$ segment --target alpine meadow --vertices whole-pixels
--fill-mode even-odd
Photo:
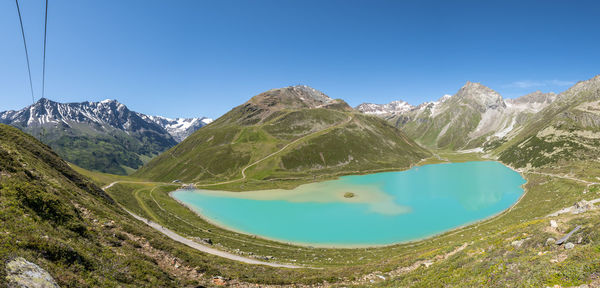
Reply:
[[[581,287],[600,287],[600,79],[596,12],[600,7],[595,1],[402,1],[212,1],[82,2],[50,0],[18,1],[0,4],[0,98],[0,287]]]

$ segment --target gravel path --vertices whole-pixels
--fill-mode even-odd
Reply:
[[[182,236],[167,228],[159,224],[138,215],[128,210],[121,206],[126,212],[136,219],[143,222],[154,229],[172,239],[175,241],[188,246],[199,251],[203,252],[224,258],[248,264],[263,265],[281,268],[291,268],[295,269],[300,268],[310,268],[306,267],[292,265],[267,262],[251,258],[244,257],[204,245]],[[120,181],[111,183],[101,189],[105,190],[120,182]]]

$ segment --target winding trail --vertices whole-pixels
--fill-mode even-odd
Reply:
[[[333,125],[298,138],[282,147],[282,148],[254,162],[244,167],[241,171],[242,177],[237,179],[220,182],[207,184],[203,184],[195,183],[196,186],[206,187],[207,186],[214,186],[232,183],[244,180],[247,177],[245,172],[249,168],[281,152],[290,146],[300,141],[315,135],[323,132],[327,130],[334,129],[342,126],[350,122],[353,118],[353,116],[349,116],[347,119],[337,124]]]
[[[591,182],[586,180],[580,179],[565,175],[554,174],[541,172],[533,171],[523,171],[523,173],[529,173],[542,175],[546,176],[559,178],[571,180],[584,183],[587,184],[587,188],[588,187],[592,185],[600,185],[600,183],[598,182]]]
[[[175,241],[202,252],[228,259],[248,264],[262,265],[279,268],[289,268],[293,269],[304,268],[311,268],[293,265],[267,262],[241,256],[217,249],[204,245],[182,236],[167,228],[157,223],[136,214],[126,209],[126,208],[119,204],[120,207],[129,214],[136,219],[143,222],[159,232]],[[121,182],[129,182],[127,181],[117,181],[109,184],[102,188],[104,191]],[[141,183],[154,183],[152,182],[138,182]]]

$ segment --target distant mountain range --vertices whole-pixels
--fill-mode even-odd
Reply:
[[[378,116],[386,120],[402,130],[422,145],[434,149],[458,150],[479,149],[492,142],[502,138],[526,124],[529,118],[553,102],[557,95],[553,93],[543,93],[538,91],[515,99],[504,99],[495,91],[479,83],[467,82],[455,95],[445,95],[435,102],[426,102],[417,106],[413,106],[403,101],[397,101],[387,104],[381,104],[363,103],[355,108],[361,112]]]
[[[290,175],[304,170],[322,173],[349,171],[408,165],[428,152],[420,146],[434,150],[483,152],[518,166],[545,165],[567,155],[590,155],[600,151],[597,130],[600,126],[600,105],[595,97],[599,76],[592,79],[581,82],[561,94],[534,92],[515,99],[505,99],[497,92],[479,83],[468,82],[453,95],[445,95],[436,101],[414,106],[400,100],[385,104],[364,103],[353,109],[340,99],[333,99],[313,88],[303,85],[272,89],[256,96],[221,117],[207,129],[190,139],[185,139],[200,128],[213,121],[207,118],[169,118],[145,115],[131,110],[114,99],[99,102],[61,103],[43,99],[19,111],[0,112],[0,123],[12,125],[36,137],[50,146],[65,159],[87,169],[118,174],[130,174],[154,157],[181,142],[178,146],[149,164],[139,175],[153,177],[161,171],[172,171],[164,179],[200,180],[217,176],[226,179],[234,178],[243,167],[267,152],[274,152],[289,141],[305,136],[349,117],[353,120],[337,128],[319,133],[279,153],[268,162],[274,166],[256,168],[272,169],[263,178]],[[384,119],[381,123],[373,121],[378,118]],[[558,146],[557,151],[547,149]],[[399,128],[390,130],[389,125]]]
[[[0,112],[0,123],[11,125],[36,137],[53,148],[59,155],[71,162],[88,169],[118,174],[126,174],[141,166],[146,161],[178,143],[201,127],[211,122],[209,118],[183,118],[171,119],[158,116],[149,116],[129,110],[126,106],[115,100],[106,100],[99,102],[61,103],[42,98],[34,104],[21,110]]]
[[[559,94],[536,91],[515,99],[503,99],[500,94],[482,84],[467,82],[455,95],[443,97],[438,101],[412,106],[402,101],[396,101],[389,104],[364,103],[355,108],[366,114],[371,114],[386,120],[400,129],[420,144],[431,149],[439,149],[448,151],[483,152],[492,159],[497,159],[516,168],[530,169],[535,168],[555,169],[569,167],[572,173],[590,174],[582,170],[599,169],[600,141],[600,75],[591,79],[579,82],[567,90]]]
[[[210,124],[213,120],[209,118],[204,117],[198,118],[168,118],[160,116],[149,116],[139,113],[138,114],[145,120],[150,121],[155,123],[162,127],[178,142],[182,141],[197,130],[205,125]]]

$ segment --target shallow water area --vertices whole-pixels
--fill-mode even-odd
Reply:
[[[434,164],[416,167],[406,171],[388,172],[364,175],[343,176],[339,179],[302,185],[290,190],[279,189],[243,192],[233,192],[206,190],[177,190],[170,195],[197,212],[208,221],[228,229],[280,241],[319,246],[349,247],[383,245],[414,240],[430,236],[495,215],[513,205],[523,193],[522,185],[525,181],[520,174],[498,162],[477,162]]]

